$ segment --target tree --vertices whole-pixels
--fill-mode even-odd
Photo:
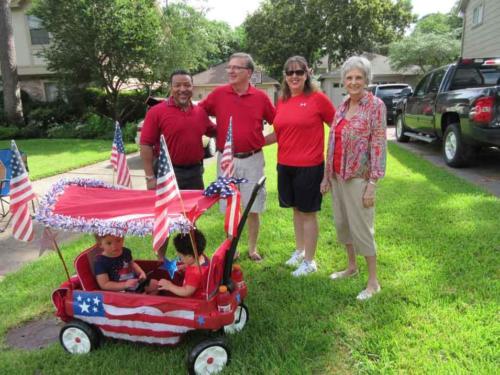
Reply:
[[[48,68],[58,73],[63,80],[76,84],[93,82],[105,90],[109,107],[115,119],[120,120],[124,113],[118,113],[118,101],[120,90],[125,82],[131,78],[144,82],[152,82],[154,74],[153,69],[158,63],[160,46],[163,41],[160,12],[153,0],[78,0],[72,1],[50,0],[36,0],[30,12],[42,20],[44,27],[52,34],[51,43],[43,52],[48,62]]]
[[[460,50],[460,41],[454,38],[454,35],[449,33],[440,34],[434,33],[427,33],[416,32],[409,36],[391,44],[389,52],[391,67],[396,70],[401,70],[415,65],[418,66],[423,74],[433,69],[451,62],[459,56]]]
[[[399,70],[415,66],[420,68],[421,73],[425,73],[430,70],[449,63],[458,58],[460,53],[461,25],[462,19],[451,12],[447,14],[435,13],[425,16],[418,21],[412,34],[400,40],[393,43],[389,46],[389,55],[392,68]]]
[[[10,8],[10,0],[0,0],[0,66],[2,75],[3,87],[4,109],[8,123],[20,124],[24,123],[20,89],[18,79],[16,57],[13,34],[12,23]]]
[[[410,0],[353,0],[348,3],[344,0],[266,0],[257,11],[246,19],[244,25],[247,36],[247,49],[255,56],[256,60],[264,65],[274,77],[279,77],[283,64],[288,57],[295,54],[301,54],[312,64],[324,55],[329,54],[329,64],[340,63],[350,54],[370,51],[376,46],[388,43],[401,36],[414,18],[411,12]]]

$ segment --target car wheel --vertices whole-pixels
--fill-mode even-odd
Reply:
[[[446,164],[452,167],[461,167],[466,165],[469,154],[468,151],[468,146],[463,143],[460,129],[458,124],[450,124],[445,130],[442,148],[442,154]]]
[[[205,148],[205,153],[204,157],[207,158],[209,158],[215,155],[216,151],[216,145],[215,140],[214,138],[210,138],[206,147]]]
[[[244,304],[240,304],[236,309],[234,315],[234,319],[233,323],[224,327],[224,333],[231,334],[239,332],[245,327],[247,323],[249,318],[249,314],[248,307]]]
[[[405,143],[409,141],[409,137],[405,135],[404,136],[405,127],[403,117],[402,113],[398,114],[396,118],[395,127],[396,139],[398,142]]]
[[[229,362],[230,358],[230,353],[226,345],[222,339],[218,338],[219,339],[207,339],[194,346],[188,356],[188,368],[189,374],[215,374],[221,372]]]
[[[65,350],[71,354],[85,354],[97,348],[99,344],[99,333],[90,325],[81,321],[74,320],[64,325],[60,332],[59,338],[61,344]]]

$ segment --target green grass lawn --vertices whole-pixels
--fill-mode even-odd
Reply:
[[[382,292],[370,301],[360,303],[354,299],[366,282],[366,265],[360,258],[361,277],[334,282],[327,275],[345,266],[344,250],[337,244],[331,217],[331,197],[325,198],[320,217],[321,233],[317,252],[318,272],[306,278],[296,279],[290,276],[291,269],[282,266],[294,246],[291,211],[278,208],[277,200],[275,164],[275,147],[266,150],[268,185],[268,210],[262,219],[260,250],[266,260],[259,264],[252,263],[243,256],[241,261],[249,288],[247,303],[250,310],[250,320],[244,331],[228,338],[233,358],[225,374],[376,374],[380,373],[441,374],[498,374],[500,332],[498,320],[499,300],[500,200],[391,144],[389,150],[387,177],[378,186],[376,234],[379,250],[379,272]],[[156,374],[185,373],[184,361],[187,350],[197,337],[189,336],[180,346],[172,348],[133,344],[121,341],[106,340],[99,350],[80,357],[66,354],[58,343],[46,349],[29,352],[7,348],[3,339],[0,345],[0,374],[70,374],[85,369],[85,373]],[[4,338],[9,328],[53,311],[50,299],[51,292],[65,277],[56,254],[51,254],[6,277],[0,284],[0,335]],[[208,236],[209,248],[214,249],[223,239],[221,215],[215,210],[199,220],[198,225]],[[149,239],[127,238],[127,245],[134,249],[135,258],[153,258]],[[93,243],[89,235],[63,248],[65,258],[71,263],[77,253]],[[211,167],[206,176],[210,181],[215,174]],[[240,248],[244,254],[246,241],[243,237]]]
[[[71,139],[30,139],[16,141],[18,148],[27,154],[31,180],[35,180],[61,173],[101,161],[108,159],[110,157],[112,142],[111,140],[93,140]],[[127,153],[137,151],[137,146],[133,143],[124,145]],[[0,141],[0,148],[10,148],[10,141]]]

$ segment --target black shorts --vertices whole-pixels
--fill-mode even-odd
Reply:
[[[321,210],[322,196],[320,190],[320,186],[324,173],[324,163],[319,165],[310,167],[296,167],[277,164],[278,180],[278,190],[280,207],[293,207],[302,212],[315,212]]]
[[[180,190],[197,190],[204,189],[203,175],[204,171],[204,167],[202,161],[201,163],[189,166],[174,166],[174,171],[178,185]],[[155,176],[157,176],[158,168],[158,159],[156,159],[153,164],[154,172]]]

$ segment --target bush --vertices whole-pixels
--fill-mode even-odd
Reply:
[[[14,127],[0,126],[0,140],[8,140],[16,138],[18,134],[19,130],[17,127]]]
[[[80,125],[77,123],[66,123],[64,124],[55,124],[49,127],[47,131],[47,138],[78,138],[78,134],[77,127]]]
[[[111,119],[106,117],[102,117],[96,114],[90,114],[86,119],[84,123],[80,124],[76,127],[76,133],[78,138],[91,139],[97,138],[98,139],[113,139],[114,135],[114,121]]]
[[[135,142],[135,138],[137,133],[137,123],[127,123],[122,127],[122,131],[123,141],[126,142]]]

